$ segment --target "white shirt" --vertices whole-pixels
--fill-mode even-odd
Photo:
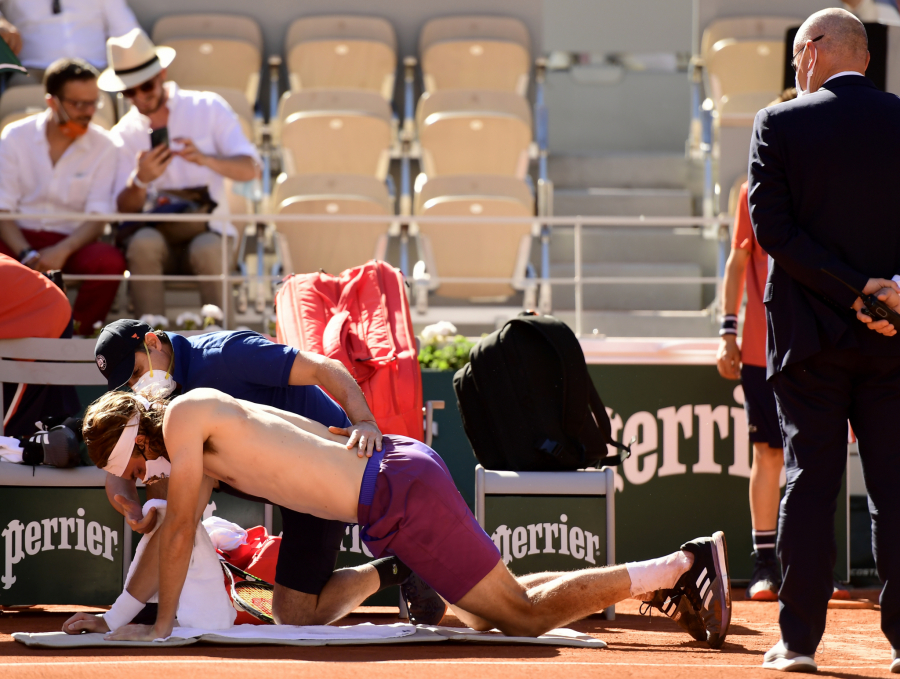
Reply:
[[[114,185],[117,153],[116,146],[106,131],[91,123],[87,132],[71,144],[54,166],[51,162],[49,144],[46,134],[46,125],[52,114],[50,109],[8,125],[0,136],[0,210],[25,213],[77,212],[101,214],[114,212]],[[20,228],[71,234],[84,220],[47,222],[26,219],[17,221]]]
[[[203,154],[224,157],[246,155],[260,162],[256,147],[245,137],[238,118],[224,99],[215,93],[179,89],[174,82],[167,82],[168,134],[171,147],[176,148],[175,138],[189,138]],[[151,183],[149,191],[167,189],[180,189],[207,186],[211,197],[218,204],[212,215],[229,215],[228,197],[225,191],[224,178],[210,169],[175,156],[163,174]],[[137,152],[150,150],[150,121],[133,106],[111,131],[119,150],[115,196],[126,188],[131,173],[137,168]],[[236,235],[234,227],[228,221],[209,221],[210,230]]]
[[[3,17],[15,26],[22,36],[23,46],[19,58],[23,66],[44,69],[58,58],[82,58],[101,69],[107,66],[106,38],[121,36],[139,26],[135,17],[125,0],[60,0],[61,14],[52,14],[52,0],[0,0],[0,11]]]

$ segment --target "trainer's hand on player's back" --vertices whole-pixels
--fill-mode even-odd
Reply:
[[[358,457],[371,457],[375,450],[381,451],[382,447],[382,434],[374,421],[362,420],[354,424],[349,428],[329,427],[331,433],[350,437],[346,445],[348,450],[358,445]]]
[[[102,616],[80,612],[67,619],[61,630],[67,634],[74,635],[84,633],[102,633],[109,632],[109,628]]]
[[[155,506],[148,511],[147,516],[143,516],[141,504],[118,494],[113,497],[121,508],[128,524],[134,531],[143,534],[151,532],[155,527],[157,520],[157,512]]]

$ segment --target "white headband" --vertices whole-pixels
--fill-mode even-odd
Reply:
[[[127,467],[132,456],[139,427],[140,412],[134,414],[124,427],[121,435],[109,457],[107,464],[102,468],[107,472],[121,477]],[[149,411],[151,407],[150,401],[138,394],[132,394],[145,411]]]

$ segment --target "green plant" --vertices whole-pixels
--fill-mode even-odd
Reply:
[[[423,342],[418,357],[421,368],[433,369],[447,371],[455,371],[466,365],[469,361],[469,351],[475,344],[460,334],[450,338],[435,338],[428,342]]]

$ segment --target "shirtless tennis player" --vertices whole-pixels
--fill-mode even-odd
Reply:
[[[84,436],[91,458],[98,467],[121,468],[124,479],[146,478],[149,461],[154,473],[169,474],[168,513],[160,529],[159,608],[155,626],[127,625],[106,637],[115,640],[148,640],[167,637],[173,629],[177,604],[188,566],[198,518],[207,503],[214,480],[224,481],[243,492],[304,513],[360,525],[360,533],[373,555],[394,554],[409,566],[451,605],[461,621],[478,630],[498,628],[507,635],[535,636],[601,610],[628,597],[651,598],[665,592],[663,609],[673,607],[676,601],[689,601],[695,618],[702,621],[710,647],[720,647],[730,624],[731,602],[724,536],[720,533],[684,544],[679,551],[658,559],[612,567],[514,577],[505,566],[491,538],[481,529],[454,485],[448,469],[436,453],[418,441],[399,436],[384,436],[383,450],[367,460],[346,449],[346,439],[301,416],[233,398],[213,389],[196,389],[172,402],[143,403],[133,393],[108,392],[89,407],[84,418]]]

